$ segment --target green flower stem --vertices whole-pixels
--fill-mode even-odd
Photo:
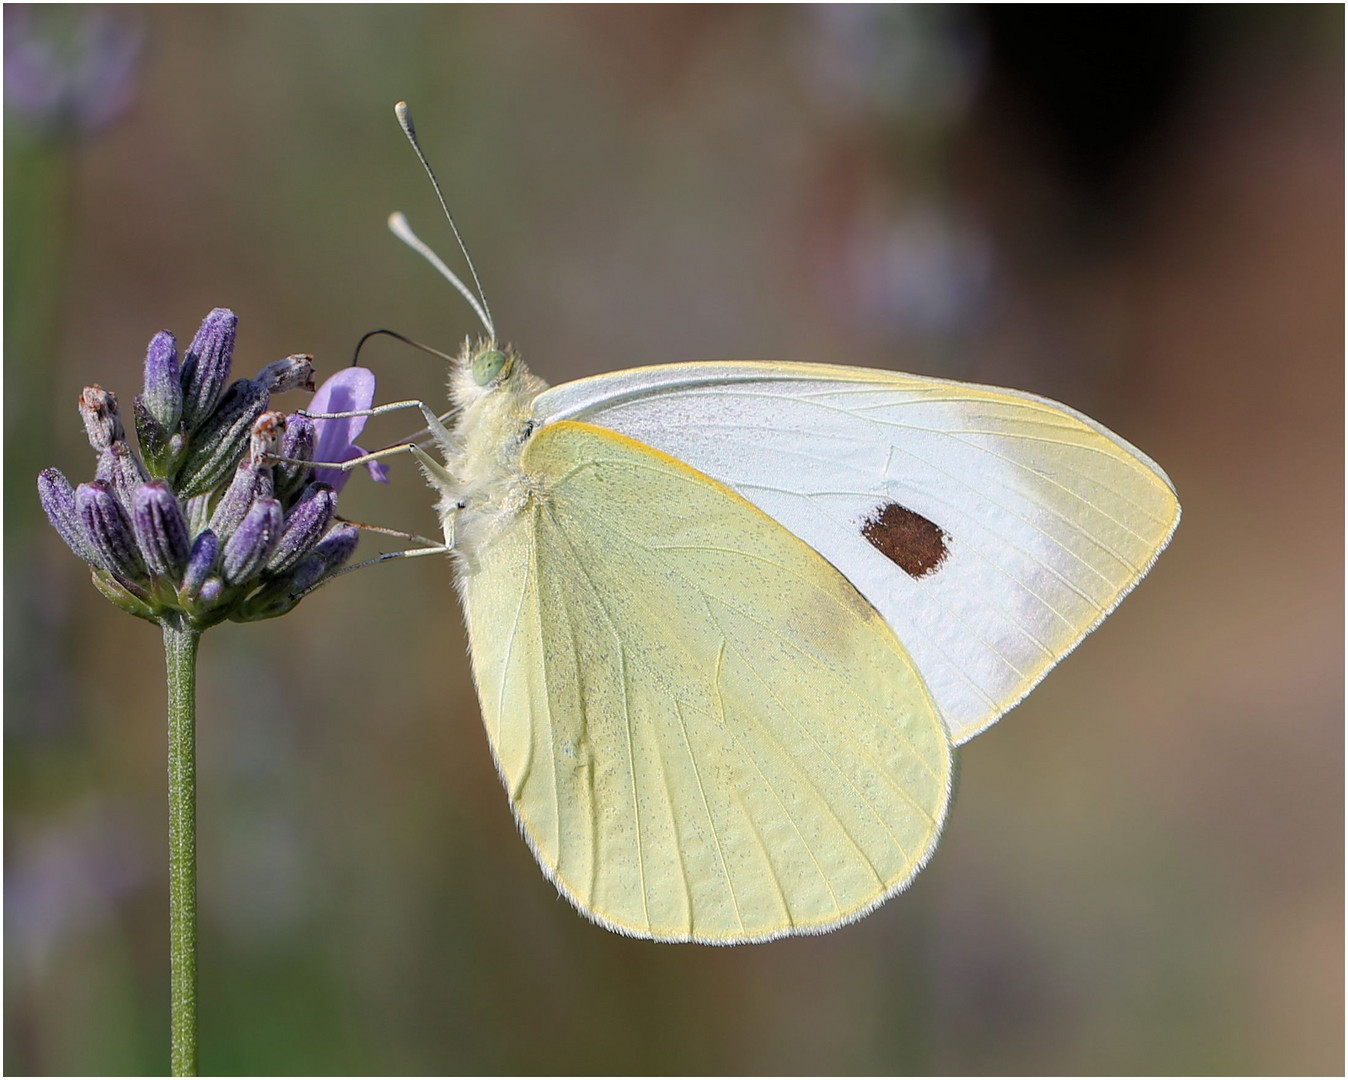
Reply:
[[[196,992],[196,895],[195,668],[200,632],[169,616],[162,623],[166,656],[168,701],[169,848],[171,984],[171,1073],[175,1076],[194,1076],[197,1072]]]

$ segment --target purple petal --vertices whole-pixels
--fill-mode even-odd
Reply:
[[[365,466],[373,480],[380,483],[389,483],[389,471],[387,466],[378,461],[369,461]],[[352,456],[363,456],[368,452],[358,446],[351,447],[355,452]],[[342,460],[350,460],[349,457]]]
[[[320,468],[314,470],[314,480],[328,485],[336,492],[340,492],[352,475],[350,472],[332,468]],[[361,455],[363,451],[352,445],[347,445],[338,453],[331,455],[315,456],[319,460],[337,463],[345,462]]]
[[[375,376],[369,369],[361,367],[349,367],[343,369],[324,382],[315,394],[306,411],[315,414],[364,410],[370,408],[375,395]],[[333,420],[314,420],[318,435],[313,460],[341,462],[355,455],[346,453],[365,426],[365,416]]]

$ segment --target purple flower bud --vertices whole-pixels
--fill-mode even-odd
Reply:
[[[195,599],[195,607],[202,609],[209,608],[218,602],[224,590],[224,582],[218,577],[214,576],[207,579],[202,585]]]
[[[100,561],[91,544],[76,506],[75,493],[68,481],[60,471],[55,469],[45,469],[38,476],[38,491],[42,507],[52,525],[75,554],[84,561],[92,564]]]
[[[227,540],[237,529],[258,499],[266,499],[274,497],[274,487],[270,468],[256,466],[247,459],[240,463],[228,488],[215,509],[210,519],[210,528],[221,538]]]
[[[288,580],[287,587],[289,595],[300,594],[311,588],[327,573],[328,567],[326,559],[320,554],[311,554],[307,556],[295,567]]]
[[[223,540],[232,535],[257,499],[274,497],[273,470],[269,460],[280,450],[284,432],[285,416],[279,412],[267,412],[258,418],[250,432],[248,453],[237,467],[234,477],[211,517],[210,526]]]
[[[267,584],[243,602],[237,617],[241,621],[250,621],[275,617],[286,613],[295,607],[309,589],[321,579],[326,570],[326,565],[321,555],[309,554],[300,561],[290,573],[269,580]]]
[[[145,362],[143,403],[148,412],[166,431],[176,430],[182,413],[183,396],[176,340],[169,331],[161,331],[150,341]]]
[[[214,533],[207,529],[199,534],[193,543],[185,568],[181,587],[184,594],[190,597],[196,597],[201,591],[205,582],[215,567],[219,552],[219,542]]]
[[[351,524],[343,522],[333,526],[322,540],[313,548],[314,554],[323,558],[325,573],[337,570],[348,561],[356,549],[359,539],[359,530]]]
[[[96,480],[91,483],[81,484],[76,491],[76,505],[85,529],[98,556],[97,562],[106,570],[128,581],[142,581],[146,574],[145,564],[137,545],[130,517],[113,493],[111,486],[103,481]]]
[[[281,458],[304,462],[313,460],[313,452],[316,441],[316,424],[307,417],[292,413],[286,417],[286,426],[279,453]],[[278,498],[286,499],[302,488],[310,477],[312,470],[306,465],[282,461],[274,466],[275,491]]]
[[[296,389],[313,390],[313,356],[306,354],[293,354],[263,368],[256,380],[264,385],[270,393],[274,394]]]
[[[192,438],[192,444],[178,476],[179,496],[187,498],[202,494],[215,488],[228,477],[248,448],[251,430],[258,417],[266,410],[269,399],[266,389],[253,380],[238,380],[229,387],[206,423]]]
[[[295,607],[310,587],[322,577],[326,566],[320,556],[309,554],[291,572],[278,577],[270,576],[264,586],[245,599],[234,617],[239,621],[252,621],[271,618],[284,614]]]
[[[94,478],[109,483],[125,507],[131,507],[135,490],[148,479],[145,469],[127,442],[117,441],[100,453]]]
[[[327,484],[316,483],[309,485],[287,515],[280,540],[267,565],[267,571],[274,573],[283,573],[296,565],[326,533],[336,513],[337,495]]]
[[[135,534],[147,566],[151,573],[177,581],[189,557],[189,540],[187,524],[181,506],[166,482],[155,480],[140,485],[134,493],[132,505],[132,518]]]
[[[90,443],[94,450],[101,453],[117,442],[125,441],[124,429],[119,417],[116,396],[96,385],[84,387],[79,400],[79,411],[84,422]]]
[[[190,433],[200,427],[212,413],[229,378],[238,318],[227,308],[216,308],[206,317],[187,352],[181,366],[182,404],[182,419]]]
[[[256,502],[234,534],[225,544],[223,558],[224,579],[230,584],[243,584],[260,573],[279,541],[284,521],[280,501],[273,499],[261,499]]]

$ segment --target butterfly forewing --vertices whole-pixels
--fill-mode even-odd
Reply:
[[[488,734],[517,815],[544,870],[577,906],[611,929],[660,939],[736,942],[821,930],[855,918],[909,882],[935,846],[948,802],[951,766],[948,736],[921,676],[885,621],[838,571],[800,539],[719,483],[657,451],[602,428],[562,421],[540,430],[525,450],[523,465],[530,501],[463,581],[473,660]]]
[[[1028,394],[893,373],[817,365],[746,363],[673,364],[605,375],[553,388],[536,399],[533,415],[543,423],[571,417],[612,429],[663,451],[728,485],[798,536],[838,568],[886,619],[916,663],[956,743],[976,735],[1016,703],[1119,602],[1148,569],[1175,530],[1180,510],[1168,478],[1151,460],[1101,426],[1068,408]]]

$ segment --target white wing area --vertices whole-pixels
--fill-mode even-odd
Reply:
[[[724,362],[667,365],[596,376],[546,390],[534,401],[533,418],[542,425],[569,418],[608,428],[668,453],[734,489],[830,560],[884,617],[921,671],[955,745],[969,740],[1011,708],[1106,616],[1147,571],[1173,534],[1181,513],[1172,485],[1157,464],[1102,426],[1063,405],[1029,394],[889,372],[810,364]],[[866,522],[891,502],[926,518],[944,533],[946,555],[935,569],[913,577],[875,547],[861,532]]]

